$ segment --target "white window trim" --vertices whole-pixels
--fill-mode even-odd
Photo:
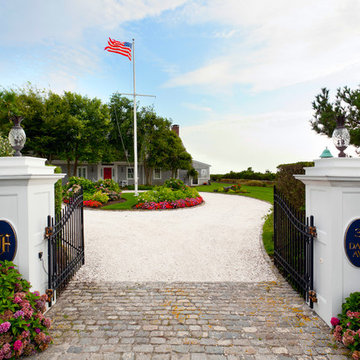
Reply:
[[[203,178],[207,176],[207,170],[205,169],[201,169],[200,173],[201,171],[201,177]]]
[[[85,169],[85,174],[84,178],[88,179],[87,178],[87,172],[88,174],[87,169],[87,167],[85,166],[78,166],[77,169],[77,175],[79,175],[79,171]]]
[[[156,168],[154,169],[153,174],[153,179],[156,180],[161,180],[162,176],[162,173],[160,168]],[[159,170],[159,175],[160,173],[159,177],[156,177],[156,172],[155,170]]]
[[[134,180],[135,176],[134,171],[134,167],[127,167],[126,170],[126,176],[127,180]],[[133,169],[133,175],[132,179],[131,177],[128,177],[129,171],[128,173],[129,169]]]

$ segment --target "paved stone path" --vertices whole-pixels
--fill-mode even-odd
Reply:
[[[206,207],[170,213],[139,213],[135,220],[141,223],[137,226],[126,226],[127,230],[145,225],[164,229],[157,221],[165,221],[169,235],[163,236],[163,232],[150,241],[144,236],[136,236],[111,229],[111,234],[122,233],[115,244],[103,244],[113,239],[105,231],[119,221],[121,228],[131,220],[130,214],[118,214],[92,212],[87,213],[88,229],[94,229],[87,233],[87,264],[77,274],[47,315],[53,320],[54,343],[47,351],[28,359],[55,360],[63,359],[96,360],[157,360],[219,360],[252,359],[256,360],[317,359],[347,359],[346,350],[333,348],[329,327],[310,310],[303,300],[278,274],[259,245],[258,232],[250,231],[249,226],[267,210],[266,205],[260,213],[256,213],[257,204],[251,199],[223,196],[228,203],[221,212],[218,195],[208,194]],[[196,234],[196,239],[185,245],[184,239],[174,240],[172,234],[184,233],[185,238],[190,237],[188,233],[176,230],[176,226],[187,224],[199,226],[199,216],[205,213],[207,222],[212,212],[220,220],[222,237],[215,234],[215,224],[204,223],[202,227],[190,230]],[[146,260],[151,250],[163,238],[172,240],[160,246],[162,257],[156,257],[152,268]],[[137,246],[139,251],[133,250],[139,238],[144,238],[152,244],[149,248],[145,242]],[[134,261],[138,265],[129,276],[121,267],[129,268]],[[94,238],[92,250],[91,236],[100,225],[102,232]],[[193,242],[195,255],[189,262],[189,253]],[[241,210],[239,204],[241,199],[244,212],[234,215],[234,209]],[[104,248],[111,249],[111,254],[99,260],[104,254]],[[125,239],[133,239],[127,253]],[[184,246],[171,248],[172,242],[180,242]],[[166,271],[160,272],[155,269],[165,267]],[[239,229],[246,230],[244,234],[238,234]],[[200,244],[203,244],[203,251],[199,253]],[[191,221],[196,214],[197,222]],[[156,231],[146,228],[147,233]],[[227,243],[234,238],[235,244]],[[216,209],[210,212],[212,204]],[[186,256],[179,255],[186,250]],[[245,244],[240,248],[240,240]],[[209,262],[202,265],[201,260]]]
[[[281,279],[277,282],[244,283],[240,282],[206,283],[88,283],[72,281],[56,304],[47,314],[53,319],[54,344],[42,354],[38,355],[33,359],[135,359],[193,360],[254,359],[282,360],[291,359],[347,359],[345,349],[335,349],[330,342],[329,328],[306,306],[301,298]]]

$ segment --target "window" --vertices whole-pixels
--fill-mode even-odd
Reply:
[[[154,171],[154,179],[161,179],[161,169],[159,168],[155,168]]]
[[[206,177],[207,175],[207,170],[205,169],[201,169],[201,177]]]
[[[77,167],[77,175],[78,177],[87,178],[87,167],[81,166],[83,167]]]
[[[132,168],[128,167],[127,170],[127,179],[134,179],[134,168]]]
[[[198,177],[196,176],[192,178],[192,184],[194,185],[198,185]]]

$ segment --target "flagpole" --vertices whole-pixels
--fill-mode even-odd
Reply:
[[[138,196],[138,173],[137,152],[137,124],[136,103],[136,92],[135,71],[135,40],[133,39],[132,45],[133,69],[133,83],[134,111],[134,180],[135,196]]]

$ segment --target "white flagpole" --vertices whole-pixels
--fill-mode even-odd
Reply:
[[[135,196],[138,196],[138,172],[137,151],[137,125],[136,104],[136,93],[135,72],[135,40],[133,39],[132,45],[132,49],[133,69],[133,83],[134,111],[134,178]]]

